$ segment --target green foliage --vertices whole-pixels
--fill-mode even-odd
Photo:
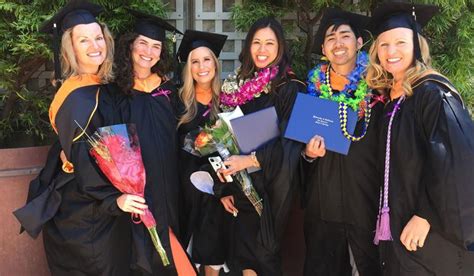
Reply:
[[[447,76],[461,93],[472,114],[474,110],[474,42],[472,38],[474,35],[474,4],[468,5],[467,1],[459,0],[448,1],[442,0],[431,0],[430,3],[438,5],[442,12],[431,21],[427,27],[425,32],[429,42],[433,59],[434,67]],[[426,3],[429,1],[417,1],[421,3]]]
[[[0,62],[0,109],[2,117],[0,119],[0,144],[6,143],[7,138],[19,131],[44,139],[48,130],[47,117],[47,104],[49,95],[40,95],[26,88],[26,84],[29,78],[44,62],[50,55],[46,45],[41,42],[42,36],[38,33],[38,29],[45,16],[40,10],[41,5],[40,1],[32,1],[26,4],[16,1],[0,2],[0,13],[3,20],[0,23],[0,51],[3,58]]]
[[[462,0],[415,0],[416,3],[434,4],[440,7],[441,13],[434,18],[424,30],[430,46],[434,67],[449,78],[461,93],[472,114],[474,114],[474,39],[474,2]],[[339,0],[280,0],[277,4],[266,1],[248,0],[242,5],[233,6],[232,18],[237,29],[245,32],[256,19],[265,15],[273,15],[279,19],[291,12],[296,13],[299,19],[298,23],[302,32],[295,35],[294,31],[286,34],[296,38],[289,42],[293,61],[292,68],[300,78],[305,79],[308,71],[317,61],[311,53],[312,43],[308,38],[313,36],[317,29],[312,27],[319,21],[322,9],[331,6],[337,6],[347,10],[355,11],[370,15],[370,11],[384,0],[361,0],[356,4],[347,4],[347,1]],[[276,7],[280,5],[283,9]]]
[[[270,1],[245,1],[244,5],[234,5],[231,10],[232,12],[232,19],[237,30],[246,32],[250,27],[258,18],[272,16],[276,18],[282,17],[288,10],[281,7],[278,7],[271,4]]]
[[[294,73],[300,78],[304,80],[306,77],[309,70],[307,68],[305,64],[304,48],[306,43],[307,38],[302,36],[299,36],[294,39],[287,41],[289,47],[290,53],[291,58],[292,56],[292,62],[291,67]]]
[[[103,7],[104,7],[105,11],[99,18],[106,23],[109,28],[113,33],[118,34],[131,29],[133,26],[133,18],[127,10],[126,8],[132,8],[130,9],[140,10],[147,13],[165,18],[167,17],[166,10],[166,6],[159,1],[153,0],[134,0],[130,1],[122,0],[116,0],[112,1],[108,0],[97,0],[96,2]]]
[[[31,78],[47,61],[52,59],[51,45],[51,39],[38,32],[39,26],[65,4],[68,0],[0,0],[0,7],[0,53],[1,57],[0,66],[0,147],[21,146],[16,143],[18,135],[31,136],[34,145],[44,144],[52,134],[48,116],[48,109],[54,93],[55,89],[48,83],[42,87],[34,87],[34,85],[27,85]],[[132,18],[124,7],[128,7],[145,11],[145,12],[166,17],[166,6],[160,2],[153,0],[98,0],[92,1],[104,6],[105,12],[98,18],[107,24],[113,33],[118,34],[131,28]]]

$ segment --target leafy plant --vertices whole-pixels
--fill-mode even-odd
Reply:
[[[40,139],[44,139],[47,134],[45,130],[48,126],[47,119],[47,103],[50,99],[50,94],[46,93],[41,97],[27,88],[27,82],[30,78],[46,61],[50,55],[46,45],[41,42],[42,37],[37,31],[39,26],[46,16],[40,12],[40,1],[33,1],[27,4],[15,1],[9,2],[0,2],[0,11],[2,18],[0,22],[0,50],[3,58],[0,62],[0,109],[1,113],[0,122],[0,142],[6,143],[7,138],[12,137],[16,132],[21,131],[31,135],[36,135]]]
[[[275,6],[269,1],[245,1],[243,5],[234,5],[231,9],[232,15],[232,19],[237,30],[247,31],[250,27],[258,18],[271,16],[277,18],[282,17],[288,10],[284,9],[281,7]]]

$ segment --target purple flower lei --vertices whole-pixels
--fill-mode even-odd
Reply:
[[[231,78],[225,81],[223,85],[223,90],[220,96],[220,102],[222,106],[227,107],[235,107],[246,103],[251,100],[255,97],[259,97],[261,93],[265,90],[266,86],[271,82],[278,72],[278,66],[275,66],[262,69],[257,72],[255,77],[246,81],[240,86],[235,83],[228,83],[231,82],[236,82],[236,78]],[[224,88],[228,87],[229,89]]]

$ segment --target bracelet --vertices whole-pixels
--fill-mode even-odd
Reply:
[[[252,160],[254,168],[255,167],[260,168],[260,164],[258,160],[257,161],[256,152],[254,151],[252,151],[250,155],[250,156]]]
[[[313,158],[309,157],[306,155],[304,150],[301,151],[301,156],[302,156],[304,160],[310,163],[312,163],[318,158]]]

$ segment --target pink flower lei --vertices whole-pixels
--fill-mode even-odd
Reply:
[[[242,105],[246,103],[251,100],[260,96],[262,92],[269,93],[269,85],[278,72],[278,66],[274,66],[259,70],[254,78],[244,81],[240,81],[237,85],[237,80],[236,75],[232,75],[227,78],[222,86],[222,91],[220,95],[220,102],[223,109],[227,109]]]

